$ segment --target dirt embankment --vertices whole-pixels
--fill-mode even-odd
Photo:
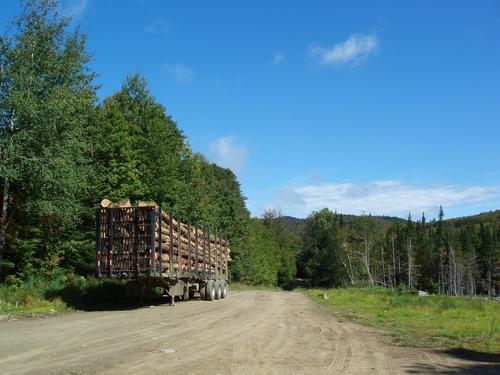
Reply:
[[[196,300],[178,304],[174,307],[164,305],[127,311],[83,312],[43,319],[0,322],[0,369],[2,374],[148,374],[152,373],[175,374],[398,374],[404,373],[447,374],[451,373],[468,374],[498,373],[500,368],[491,363],[469,361],[424,350],[390,346],[381,332],[348,322],[341,322],[317,306],[302,293],[246,291],[232,294],[227,300],[208,302]]]

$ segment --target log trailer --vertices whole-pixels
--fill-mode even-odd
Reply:
[[[220,233],[210,231],[210,227],[186,224],[174,220],[172,215],[165,212],[153,202],[153,204],[143,204],[139,206],[112,204],[101,205],[96,214],[96,259],[97,277],[104,278],[129,279],[126,285],[127,295],[140,297],[141,301],[157,287],[163,288],[172,305],[176,296],[184,300],[188,300],[199,294],[202,299],[210,301],[226,298],[228,294],[228,265],[230,258],[229,242],[223,239]]]

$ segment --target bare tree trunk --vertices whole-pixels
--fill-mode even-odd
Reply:
[[[448,241],[449,255],[450,253],[449,260],[449,294],[459,295],[459,276],[458,272],[459,272],[457,264],[457,260],[453,248],[452,244]]]
[[[401,271],[401,255],[399,251],[398,252],[398,272],[399,284],[402,284],[403,282],[402,278],[403,279]]]
[[[364,260],[365,266],[366,268],[370,283],[371,286],[374,286],[374,282],[370,271],[369,256],[369,247],[367,237],[365,233],[364,238],[365,249]]]
[[[472,260],[470,256],[468,262],[468,268],[469,288],[469,294],[474,295],[476,294],[476,290],[475,283],[474,275],[475,273],[473,260]]]
[[[412,286],[412,276],[411,278],[412,272],[412,268],[411,255],[412,245],[411,238],[408,238],[408,286],[411,290]]]
[[[395,249],[394,238],[392,235],[391,237],[392,250],[393,266],[393,288],[396,284],[396,268],[395,253]]]
[[[443,258],[442,249],[440,249],[440,255],[439,272],[438,279],[439,277],[438,283],[439,287],[438,288],[439,293],[445,293],[444,278],[444,271]]]
[[[352,264],[348,251],[346,247],[344,247],[344,252],[347,258],[347,264],[345,261],[341,256],[341,259],[342,263],[347,273],[350,280],[351,285],[355,285],[356,281],[355,278],[354,268],[353,270]]]
[[[2,278],[2,268],[1,266],[3,261],[5,249],[7,229],[11,218],[8,217],[9,190],[10,184],[8,178],[5,178],[3,182],[2,200],[0,230],[0,281]],[[9,147],[12,147],[12,139],[9,135],[9,131],[11,134],[14,130],[14,119],[15,113],[14,111],[11,117],[9,125],[5,127],[7,132],[6,136],[9,137]],[[3,64],[0,68],[1,72],[2,76],[4,72]],[[11,212],[10,215],[12,217],[13,212]]]
[[[384,256],[383,245],[381,242],[381,253],[382,269],[382,276],[384,285],[385,285],[386,279],[385,273]]]
[[[348,253],[347,252],[347,257],[349,264],[350,270],[351,268],[352,279],[352,283],[355,284],[356,282],[356,275],[354,269],[352,265],[351,259]]]
[[[7,224],[7,220],[8,198],[9,184],[8,179],[5,179],[3,184],[2,205],[1,212],[0,235],[0,280],[1,278],[1,265],[3,261],[3,257],[5,246],[6,240]]]
[[[491,289],[492,281],[491,266],[491,262],[489,262],[488,267],[487,277],[488,283],[488,296],[491,297],[492,295],[492,287]]]

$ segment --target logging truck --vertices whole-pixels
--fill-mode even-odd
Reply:
[[[193,225],[175,220],[172,214],[164,211],[155,202],[140,202],[134,206],[127,200],[116,203],[104,199],[96,214],[96,269],[98,277],[129,279],[126,284],[127,295],[139,296],[142,304],[143,297],[150,295],[155,288],[162,288],[165,296],[169,297],[172,305],[176,297],[188,300],[199,294],[202,299],[210,301],[226,298],[228,294],[228,267],[230,259],[230,250],[228,241],[217,231],[211,231],[209,227]]]

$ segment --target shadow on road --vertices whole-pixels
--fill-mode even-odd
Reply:
[[[46,298],[59,298],[69,306],[77,310],[90,311],[130,310],[142,307],[138,297],[133,297],[127,296],[126,291],[125,283],[117,281],[105,281],[90,285],[68,285],[62,289],[50,290],[45,295]],[[167,299],[159,297],[144,299],[144,303],[148,305],[157,305],[166,303]]]
[[[482,352],[466,349],[458,348],[453,349],[449,349],[442,352],[447,355],[457,358],[466,360],[471,361],[487,363],[493,363],[500,366],[500,353],[490,353]]]
[[[435,366],[431,364],[425,363],[420,363],[407,366],[402,366],[402,370],[404,370],[404,373],[411,374],[452,374],[475,375],[498,375],[500,368],[500,366],[496,365],[488,364],[483,364],[461,365],[459,366],[455,365],[451,366],[441,365]]]
[[[464,360],[469,362],[462,365],[435,365],[428,363],[419,363],[403,367],[406,373],[415,374],[429,373],[430,374],[466,374],[479,375],[500,374],[500,354],[482,352],[465,349],[457,348],[439,351],[437,353]]]

